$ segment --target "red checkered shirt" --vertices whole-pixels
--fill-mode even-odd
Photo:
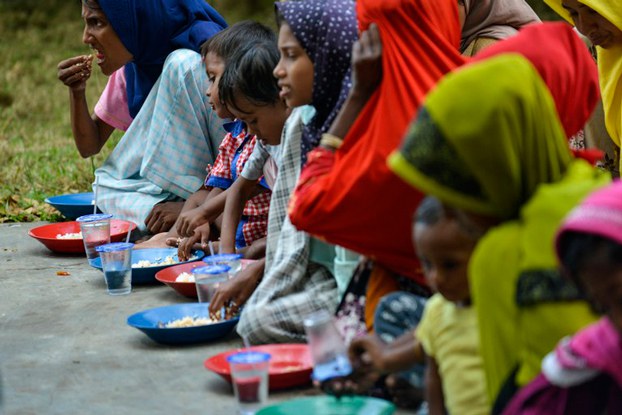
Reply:
[[[235,136],[230,132],[225,136],[219,147],[219,153],[213,165],[207,167],[207,176],[205,180],[205,186],[209,188],[216,187],[227,189],[242,172],[244,165],[251,155],[257,140],[254,135],[249,135],[242,129],[240,133]],[[265,191],[255,196],[246,202],[243,212],[243,218],[247,220],[243,227],[244,238],[247,246],[256,240],[266,236],[268,215],[271,195],[271,191],[266,187]],[[235,174],[231,171],[235,160]]]

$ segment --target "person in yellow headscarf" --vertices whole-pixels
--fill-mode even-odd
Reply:
[[[445,77],[428,96],[400,149],[389,157],[389,167],[408,183],[458,211],[464,228],[480,238],[469,265],[469,278],[473,302],[478,318],[481,350],[490,402],[502,407],[517,389],[531,380],[539,373],[541,360],[563,336],[573,333],[596,319],[576,288],[559,276],[553,246],[554,233],[565,214],[588,193],[610,181],[609,174],[596,169],[583,160],[572,158],[550,93],[532,65],[517,54],[506,54],[464,67]],[[582,98],[581,91],[577,91],[577,100]]]
[[[544,0],[549,6],[564,18],[575,25],[578,31],[585,35],[596,48],[599,72],[599,79],[604,110],[605,126],[612,140],[619,150],[622,138],[622,0]],[[619,158],[616,163],[620,162]]]

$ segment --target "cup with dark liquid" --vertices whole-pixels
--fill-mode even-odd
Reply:
[[[268,371],[271,354],[254,351],[243,351],[231,355],[226,358],[229,363],[235,395],[237,401],[238,411],[238,415],[253,415],[263,407],[267,401],[268,391]]]

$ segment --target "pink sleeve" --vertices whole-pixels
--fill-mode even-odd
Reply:
[[[129,111],[124,70],[124,67],[113,73],[109,78],[107,84],[98,101],[94,109],[95,114],[103,121],[115,128],[124,131],[128,129],[133,119],[130,115]]]

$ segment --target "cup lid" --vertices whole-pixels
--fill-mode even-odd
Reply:
[[[261,363],[269,361],[271,357],[271,354],[263,352],[253,351],[242,351],[228,356],[226,360],[230,363],[245,364]]]
[[[98,246],[95,248],[97,252],[109,252],[122,251],[131,249],[134,245],[133,243],[117,242],[113,243],[110,243]]]
[[[231,268],[227,265],[208,265],[210,266],[206,266],[195,268],[192,271],[193,274],[207,274],[214,275],[229,272]]]
[[[204,258],[203,259],[204,262],[209,264],[212,263],[216,263],[220,262],[229,261],[241,260],[244,256],[242,254],[228,253],[226,254],[217,254],[208,256]]]
[[[76,219],[77,222],[91,222],[103,220],[112,218],[114,216],[111,214],[100,213],[98,214],[93,214],[85,215],[81,216]]]

